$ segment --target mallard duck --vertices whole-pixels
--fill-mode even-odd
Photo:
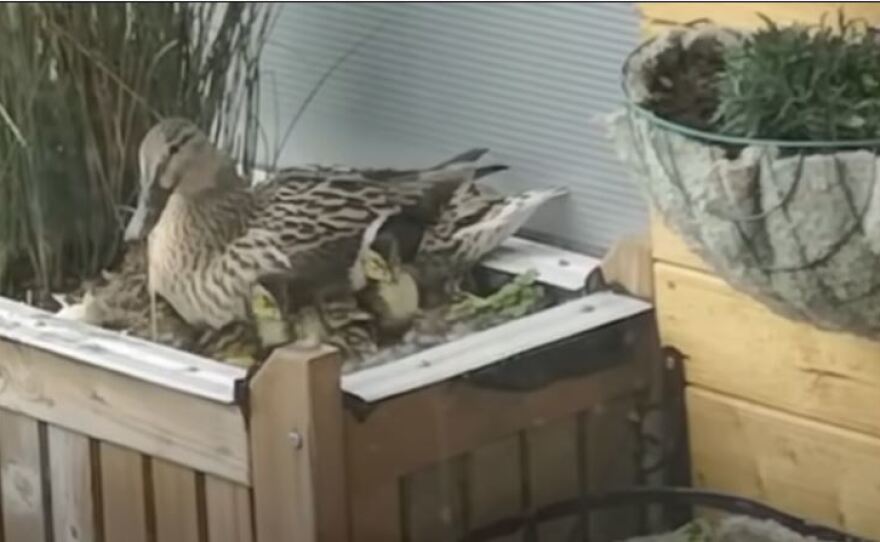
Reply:
[[[363,295],[373,309],[383,315],[386,323],[396,328],[412,318],[412,300],[409,279],[413,278],[418,285],[420,306],[435,307],[460,293],[461,278],[484,257],[517,231],[545,203],[568,192],[562,188],[531,190],[512,195],[492,193],[477,182],[492,174],[506,170],[508,166],[496,164],[477,167],[477,163],[489,150],[478,147],[465,152],[426,170],[360,169],[337,167],[289,168],[285,171],[294,176],[304,178],[332,175],[357,175],[364,179],[391,183],[411,181],[429,172],[462,177],[462,182],[434,220],[428,222],[404,215],[391,216],[380,229],[371,247],[381,258],[375,259],[392,270],[391,277],[373,282]]]
[[[260,349],[272,343],[266,340],[261,341],[260,326],[249,323],[230,326],[218,333],[211,330],[200,330],[190,325],[180,317],[167,301],[158,297],[152,305],[147,284],[147,267],[144,247],[135,245],[128,248],[119,267],[115,271],[103,271],[100,278],[85,285],[83,297],[76,303],[68,304],[57,313],[59,317],[77,320],[120,332],[219,360],[246,364],[254,359]],[[261,302],[265,294],[259,290],[254,294]]]
[[[462,279],[478,262],[520,229],[543,204],[568,193],[564,188],[532,190],[512,195],[494,194],[472,182],[459,187],[435,224],[426,229],[412,263],[417,273],[424,305],[433,306],[459,293]]]
[[[142,246],[134,245],[127,250],[119,267],[114,271],[104,271],[98,279],[85,283],[83,298],[77,303],[66,307],[56,314],[61,317],[82,321],[94,325],[124,332],[184,350],[192,350],[199,332],[186,323],[165,300],[157,298],[153,313],[151,309],[147,281],[145,251]]]
[[[249,320],[249,292],[262,277],[285,276],[319,299],[331,291],[359,290],[366,283],[359,262],[388,217],[399,214],[430,223],[464,180],[461,175],[416,175],[412,179],[390,184],[364,178],[359,175],[296,175],[286,171],[252,187],[244,186],[230,157],[210,143],[203,131],[185,119],[167,119],[154,126],[145,136],[139,151],[141,190],[137,208],[126,229],[127,241],[149,239],[149,287],[169,302],[189,324],[219,329],[234,322]]]

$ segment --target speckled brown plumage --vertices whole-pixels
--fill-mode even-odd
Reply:
[[[440,175],[428,182],[416,175],[413,179],[389,184],[357,174],[299,174],[297,170],[281,171],[270,180],[250,188],[239,179],[229,158],[213,147],[196,127],[178,119],[161,122],[147,134],[141,148],[142,198],[129,230],[135,233],[149,232],[149,284],[190,324],[219,329],[232,322],[248,320],[250,288],[262,278],[283,275],[316,293],[349,285],[356,289],[363,285],[356,264],[386,218],[397,213],[429,220],[435,215],[462,181],[460,176]]]

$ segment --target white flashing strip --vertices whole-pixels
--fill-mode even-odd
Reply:
[[[246,377],[246,369],[215,362],[196,355],[80,322],[59,318],[50,313],[0,296],[0,337],[97,367],[119,373],[196,396],[227,404],[234,402],[236,382]]]
[[[480,262],[483,267],[516,275],[532,270],[538,273],[537,281],[571,291],[578,291],[584,289],[588,276],[602,264],[599,259],[575,252],[517,237],[511,237]]]
[[[641,300],[608,292],[600,292],[461,338],[391,362],[351,373],[342,376],[342,390],[370,403],[453,378],[533,349],[559,341],[607,324],[625,319],[650,310],[651,305]]]

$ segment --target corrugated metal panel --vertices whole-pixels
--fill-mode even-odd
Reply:
[[[614,154],[601,125],[594,118],[620,104],[619,71],[623,59],[639,40],[638,16],[632,4],[470,3],[304,3],[284,5],[265,51],[263,107],[267,149],[280,152],[280,163],[324,162],[379,166],[424,166],[471,147],[486,146],[494,150],[487,159],[513,166],[492,183],[504,191],[540,185],[567,186],[573,191],[567,201],[552,202],[535,216],[529,227],[572,248],[597,253],[622,233],[639,230],[646,224],[646,211],[636,186],[630,182]],[[332,76],[314,100],[287,143],[278,150],[278,142],[298,108],[325,71],[353,45],[373,34]]]

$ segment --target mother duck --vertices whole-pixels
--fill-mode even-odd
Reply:
[[[237,175],[232,159],[213,145],[203,132],[190,121],[175,118],[161,121],[144,136],[139,153],[141,191],[137,208],[125,231],[127,241],[148,239],[149,272],[148,278],[150,289],[165,299],[188,323],[219,329],[231,323],[249,319],[250,291],[259,280],[274,277],[289,277],[317,296],[342,288],[358,289],[365,283],[358,264],[388,216],[401,214],[430,223],[467,176],[458,171],[429,170],[402,182],[366,181],[359,175],[280,176],[252,187]]]

